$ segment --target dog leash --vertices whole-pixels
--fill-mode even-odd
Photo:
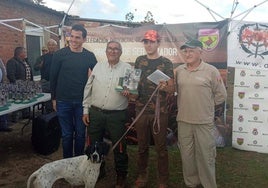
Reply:
[[[88,132],[88,127],[86,127],[86,143],[88,147],[91,143],[90,138]]]
[[[125,132],[117,142],[113,145],[112,149],[113,151],[120,142],[126,135],[131,128],[133,127],[136,122],[140,117],[142,115],[146,108],[149,104],[153,97],[158,91],[160,87],[160,85],[158,85],[147,102],[140,112],[133,121]],[[158,122],[159,124],[159,121]]]
[[[153,132],[155,135],[159,133],[160,131],[160,104],[159,93],[159,89],[157,92],[156,101],[155,114],[153,126]]]

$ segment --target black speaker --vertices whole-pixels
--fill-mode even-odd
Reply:
[[[32,122],[32,135],[31,139],[33,147],[34,150],[38,153],[44,155],[48,155],[58,150],[60,144],[61,134],[61,130],[56,111],[51,113],[45,114],[40,115],[34,118]]]

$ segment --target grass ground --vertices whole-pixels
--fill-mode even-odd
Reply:
[[[18,124],[11,127],[15,130],[9,133],[0,132],[0,187],[7,188],[26,188],[26,181],[30,174],[44,164],[62,158],[62,152],[61,145],[57,152],[47,156],[38,155],[32,150],[31,141],[31,126],[27,126],[22,136],[21,133],[21,124]],[[231,147],[217,148],[216,173],[218,188],[264,188],[268,187],[268,154],[263,154],[254,152],[237,150]],[[168,147],[169,155],[170,173],[169,188],[184,188],[180,154],[178,149],[176,146]],[[128,181],[131,187],[134,183],[136,178],[137,162],[136,164],[137,146],[133,145],[128,145],[129,161],[129,172]],[[107,158],[107,176],[96,184],[96,188],[112,188],[115,182],[115,176],[112,158]],[[149,188],[153,188],[156,187],[156,154],[153,145],[150,150],[149,177]],[[70,188],[72,187],[63,182],[57,182],[53,188]],[[83,185],[78,188],[84,187]]]
[[[261,188],[268,187],[268,155],[254,152],[243,151],[235,149],[231,147],[227,147],[223,148],[217,148],[216,171],[216,176],[217,180],[218,188]],[[181,164],[181,160],[179,150],[174,146],[169,148],[170,177],[169,183],[170,187],[179,188],[184,188],[182,171]],[[134,182],[135,178],[134,175],[136,170],[135,155],[137,151],[137,146],[129,146],[130,164],[130,174],[129,178],[130,182]],[[150,177],[149,183],[150,187],[155,187],[156,173],[156,157],[155,153],[152,148],[150,155]]]

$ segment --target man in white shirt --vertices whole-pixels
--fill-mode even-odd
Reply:
[[[119,82],[119,78],[124,77],[125,70],[132,67],[127,63],[120,61],[120,57],[122,53],[122,48],[120,43],[115,41],[111,41],[107,43],[106,51],[108,62],[97,63],[93,70],[84,90],[84,96],[83,105],[84,109],[83,114],[83,121],[87,126],[90,143],[103,140],[104,133],[108,133],[113,144],[115,144],[122,136],[126,131],[125,124],[127,120],[127,112],[129,91],[124,89],[121,93],[115,90]],[[114,153],[115,168],[117,176],[116,188],[123,188],[127,186],[126,179],[128,168],[128,160],[126,140],[122,139],[113,151]]]

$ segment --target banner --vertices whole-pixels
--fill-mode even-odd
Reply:
[[[159,49],[159,54],[168,58],[173,62],[175,69],[179,64],[183,63],[182,57],[179,51],[180,46],[189,38],[198,38],[204,44],[204,49],[203,60],[215,66],[219,69],[225,70],[222,75],[225,76],[227,65],[227,41],[228,19],[220,22],[202,23],[171,24],[155,25],[147,25],[135,28],[124,27],[113,25],[107,25],[99,27],[90,27],[86,21],[81,23],[85,25],[88,32],[87,40],[84,44],[84,47],[91,51],[96,55],[98,62],[102,62],[107,61],[105,51],[107,42],[113,40],[119,41],[122,46],[122,53],[121,60],[130,63],[134,63],[137,57],[145,54],[145,50],[141,41],[145,32],[152,29],[157,30],[161,38],[161,41]],[[68,40],[70,34],[66,27],[64,33],[66,39]]]
[[[232,144],[235,148],[244,150],[255,151],[263,153],[268,153],[268,88],[268,71],[264,70],[260,70],[246,69],[236,68],[235,73],[234,91],[233,98],[233,133]]]
[[[233,123],[232,146],[238,149],[268,153],[268,117],[268,84],[267,80],[268,74],[268,24],[239,21],[232,21],[230,24],[230,34],[228,38],[228,67],[235,67],[233,98]]]
[[[239,21],[232,21],[230,24],[230,33],[228,37],[228,67],[238,67],[242,68],[253,69],[268,70],[268,24],[260,23],[249,22]]]

